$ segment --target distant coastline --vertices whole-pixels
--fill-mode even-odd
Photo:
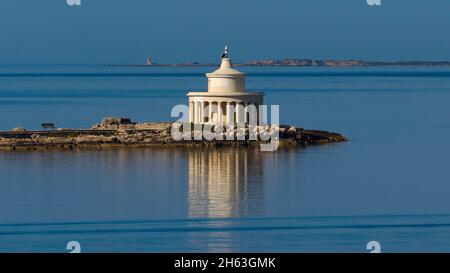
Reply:
[[[269,59],[267,60],[254,60],[242,63],[234,63],[234,66],[258,66],[281,67],[364,67],[387,66],[450,66],[450,61],[374,61],[352,60],[353,59],[345,60],[324,60],[302,59],[293,59],[275,60]],[[171,64],[148,63],[146,64],[113,64],[109,66],[141,67],[209,67],[216,66],[219,64],[192,62],[183,62],[185,63]]]

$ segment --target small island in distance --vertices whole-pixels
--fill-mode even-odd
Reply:
[[[276,67],[274,66],[283,67],[362,67],[385,66],[450,66],[450,61],[418,61],[420,60],[412,61],[367,61],[351,59],[345,60],[325,60],[303,59],[297,59],[293,58],[289,59],[278,60],[274,59],[260,60],[253,60],[246,62],[232,64],[235,66],[265,66]],[[164,64],[154,63],[151,58],[148,58],[145,64],[115,64],[111,66],[152,67],[207,67],[216,66],[219,64],[211,63],[187,62],[172,64]]]

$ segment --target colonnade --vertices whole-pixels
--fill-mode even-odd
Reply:
[[[248,123],[253,117],[257,122],[258,118],[258,105],[250,103],[243,102],[239,102],[207,101],[191,101],[189,105],[189,122],[198,123],[239,123],[241,122]],[[253,110],[255,113],[251,114]]]

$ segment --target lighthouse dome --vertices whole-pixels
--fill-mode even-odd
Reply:
[[[221,64],[219,69],[211,73],[206,73],[208,80],[208,92],[217,93],[245,93],[245,74],[233,68],[231,60],[228,56],[228,50],[226,47],[225,52],[222,56]]]

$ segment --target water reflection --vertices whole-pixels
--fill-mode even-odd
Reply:
[[[212,149],[192,150],[189,154],[189,192],[188,196],[189,218],[218,218],[262,215],[264,210],[264,199],[262,155],[259,149],[210,148]]]
[[[208,218],[207,222],[192,222],[191,227],[201,226],[211,228],[228,228],[238,223],[223,218],[229,218],[251,216],[261,216],[264,212],[264,197],[262,155],[259,149],[247,148],[213,148],[193,150],[188,153],[189,165],[188,218]],[[201,246],[206,247],[208,252],[229,252],[236,251],[236,245],[231,243],[238,238],[231,232],[213,231],[205,233],[192,233],[188,235],[191,250]]]

